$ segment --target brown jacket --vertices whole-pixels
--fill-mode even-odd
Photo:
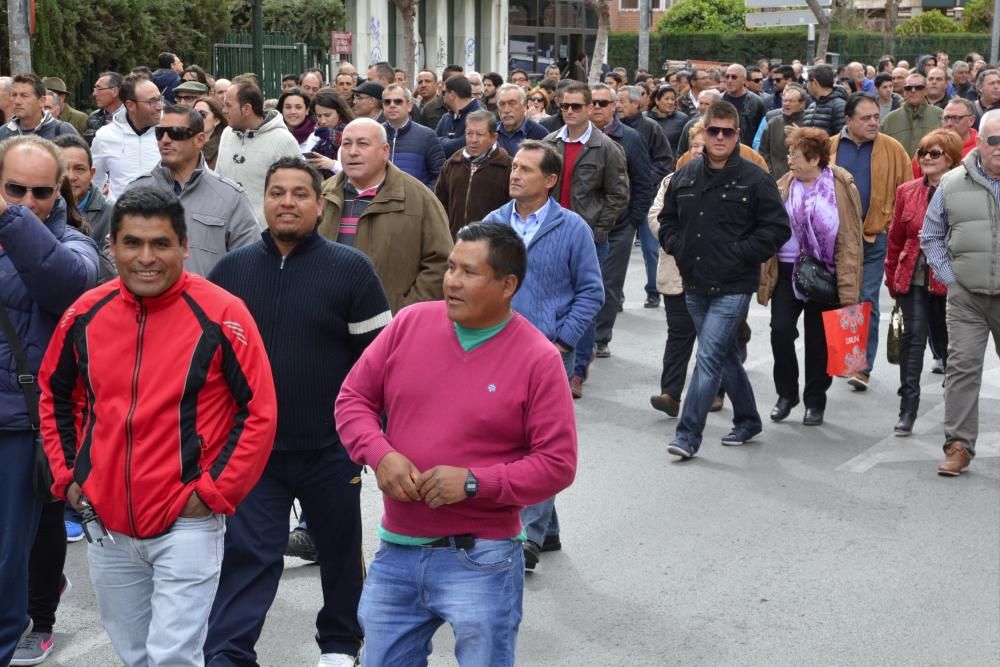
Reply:
[[[473,172],[471,162],[464,157],[462,150],[457,151],[444,163],[435,188],[435,193],[447,212],[451,233],[453,240],[459,229],[471,222],[481,221],[486,215],[510,201],[509,187],[512,159],[502,148],[497,147],[492,155]]]
[[[838,211],[839,225],[835,242],[834,261],[836,272],[840,305],[856,304],[859,299],[863,268],[863,252],[860,196],[850,173],[843,169],[831,164],[835,179],[835,197]],[[769,302],[778,280],[778,260],[776,255],[761,265],[761,275],[757,298],[760,304],[765,305]],[[788,173],[776,183],[783,200],[787,200],[793,173]]]
[[[905,149],[898,141],[880,132],[875,138],[871,160],[871,190],[868,211],[863,223],[865,241],[873,242],[876,235],[887,231],[891,223],[894,210],[896,188],[912,178],[912,173],[909,162],[910,158]],[[831,138],[830,164],[836,164],[837,153],[842,134]]]
[[[354,246],[372,260],[390,303],[393,315],[405,306],[418,302],[441,299],[443,295],[442,283],[449,255],[453,246],[446,215],[440,203],[431,191],[419,181],[388,162],[384,184],[359,220]],[[345,174],[341,172],[324,183],[322,194],[325,204],[319,228],[320,235],[332,241],[337,241],[343,205]]]

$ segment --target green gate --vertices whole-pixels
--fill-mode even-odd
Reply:
[[[259,82],[265,97],[277,97],[280,92],[281,77],[286,74],[299,74],[310,66],[310,56],[307,44],[300,42],[295,42],[291,34],[280,32],[264,32],[263,77]],[[253,72],[253,57],[252,34],[248,32],[231,32],[225,41],[214,45],[213,58],[213,72],[215,77],[231,79],[240,74]]]

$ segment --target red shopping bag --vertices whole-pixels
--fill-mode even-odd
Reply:
[[[828,353],[827,374],[831,376],[849,376],[865,370],[867,366],[866,351],[871,310],[871,302],[858,304],[827,311],[822,314]]]

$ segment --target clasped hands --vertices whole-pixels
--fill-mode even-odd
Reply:
[[[397,452],[390,452],[383,457],[375,471],[378,487],[385,494],[401,502],[424,501],[431,509],[466,500],[465,485],[469,470],[465,468],[441,465],[422,472],[405,456]]]

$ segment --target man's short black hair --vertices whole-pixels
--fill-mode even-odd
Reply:
[[[618,73],[613,71],[609,71],[603,76],[602,81],[606,80],[609,77],[613,78],[619,86],[623,84],[624,80],[622,76]]]
[[[793,67],[789,65],[783,65],[771,70],[772,76],[775,74],[780,74],[785,79],[791,81],[798,81],[798,78]]]
[[[161,52],[158,57],[158,67],[162,69],[168,69],[172,67],[173,63],[176,58],[175,54],[168,52]]]
[[[456,75],[464,73],[464,69],[461,66],[453,64],[449,64],[443,69],[442,74],[442,81]]]
[[[717,120],[732,120],[736,129],[740,129],[740,115],[734,105],[729,102],[722,100],[717,100],[710,105],[705,113],[704,124],[707,128],[712,121]]]
[[[568,94],[579,94],[583,95],[585,104],[589,105],[592,101],[592,94],[589,86],[585,83],[569,79],[568,80],[572,82],[568,84],[561,91],[562,99]]]
[[[281,83],[283,84],[287,81],[292,81],[297,85],[299,81],[299,76],[295,74],[284,74],[281,79]]]
[[[513,76],[516,74],[522,74],[526,79],[530,79],[530,74],[525,70],[520,68],[516,68],[511,70],[509,74],[509,81],[513,83]]]
[[[33,73],[22,73],[14,76],[12,84],[26,84],[31,85],[36,98],[44,98],[47,94],[47,90],[40,77]]]
[[[461,99],[471,99],[472,95],[472,88],[470,83],[465,76],[452,76],[445,83],[445,90],[453,93]]]
[[[302,171],[308,174],[310,177],[312,187],[315,197],[319,198],[321,194],[323,181],[322,177],[317,170],[300,157],[286,156],[279,159],[272,163],[266,172],[265,181],[265,192],[266,192],[272,175],[277,171],[283,169],[290,169]]]
[[[877,98],[866,92],[855,92],[849,96],[845,106],[845,117],[850,118],[854,116],[857,106],[861,103],[867,101],[878,105],[878,101]]]
[[[188,107],[183,105],[175,104],[164,107],[161,112],[161,115],[172,114],[180,115],[186,117],[188,126],[192,130],[199,133],[204,131],[204,120],[200,113],[192,107]]]
[[[833,88],[835,79],[835,73],[833,68],[829,65],[821,64],[811,68],[809,72],[809,78],[815,80],[817,84],[824,88]]]
[[[160,217],[168,218],[180,244],[184,245],[187,239],[187,231],[183,208],[176,195],[153,186],[138,186],[127,190],[116,200],[112,213],[109,232],[112,242],[116,241],[119,232],[125,215],[133,215],[145,218]]]
[[[86,153],[88,166],[93,167],[92,155],[89,144],[77,134],[64,134],[56,137],[52,140],[55,145],[63,149],[70,148],[77,148],[82,150]]]
[[[245,104],[250,104],[253,113],[257,116],[264,117],[263,103],[264,101],[262,93],[256,82],[248,78],[240,78],[232,82],[232,86],[236,88],[237,100],[238,105],[241,109]]]
[[[488,80],[492,82],[495,88],[498,88],[505,83],[501,75],[495,72],[488,72],[482,76],[483,81]]]
[[[461,228],[457,233],[457,240],[468,242],[486,241],[488,248],[487,262],[493,271],[496,280],[501,280],[511,274],[517,279],[515,294],[523,283],[527,267],[527,253],[524,243],[511,226],[505,224],[476,222]]]
[[[892,78],[891,74],[887,72],[879,72],[876,76],[874,80],[874,84],[877,89],[883,84],[887,82],[891,82]]]

